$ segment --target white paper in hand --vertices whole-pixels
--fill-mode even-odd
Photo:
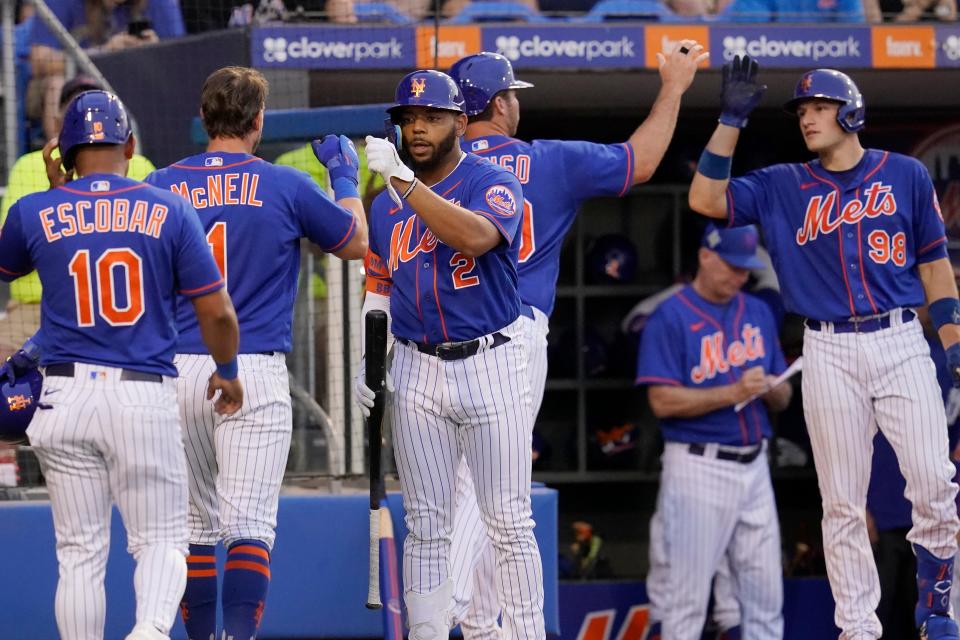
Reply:
[[[794,375],[802,370],[802,356],[796,359],[785,371],[776,378],[771,388],[775,387],[792,377]],[[735,405],[734,410],[739,413],[743,408],[762,394],[755,394],[749,398]]]

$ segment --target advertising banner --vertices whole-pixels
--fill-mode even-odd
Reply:
[[[763,66],[774,68],[814,68],[818,67],[839,68],[869,68],[872,62],[871,53],[871,32],[869,27],[854,27],[839,29],[830,29],[817,26],[796,26],[786,27],[773,24],[758,26],[737,25],[712,27],[710,31],[711,66],[720,67],[731,60],[736,55],[749,55],[754,58]]]
[[[630,26],[557,26],[552,28],[543,26],[492,26],[483,28],[482,38],[483,50],[499,52],[506,57],[518,68],[643,68],[645,55],[643,25],[638,24]]]
[[[353,68],[386,69],[393,68],[410,69],[416,64],[414,33],[413,28],[362,27],[295,26],[258,27],[253,29],[251,35],[251,58],[253,66],[272,68],[323,68],[330,69]]]

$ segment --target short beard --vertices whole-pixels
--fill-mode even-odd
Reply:
[[[416,174],[429,173],[435,170],[443,164],[451,153],[457,144],[457,137],[455,129],[451,129],[449,135],[439,143],[434,154],[428,159],[422,162],[418,162],[413,159],[407,151],[405,145],[400,154],[403,162],[412,168]]]

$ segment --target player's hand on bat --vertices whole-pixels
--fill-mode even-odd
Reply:
[[[414,178],[413,171],[402,162],[394,144],[385,138],[378,138],[371,136],[366,136],[366,150],[368,169],[382,175],[385,182],[391,198],[398,207],[402,206],[403,202],[393,185],[390,178],[394,177],[405,182],[412,182]]]
[[[322,140],[313,140],[311,146],[315,156],[327,169],[335,194],[339,193],[338,182],[344,180],[350,182],[355,190],[358,184],[359,157],[353,142],[345,136],[331,135],[325,136]]]
[[[220,376],[216,371],[209,377],[207,392],[207,399],[212,401],[218,391],[220,392],[214,402],[214,408],[216,412],[221,415],[233,415],[242,407],[244,394],[242,385],[238,377],[230,380],[226,380]]]
[[[735,384],[736,395],[738,396],[735,403],[747,400],[752,397],[763,393],[768,390],[768,378],[762,366],[755,366],[745,371],[741,378]]]
[[[735,56],[731,62],[724,65],[722,73],[722,85],[721,96],[722,110],[719,120],[721,124],[739,128],[746,127],[749,115],[759,103],[767,87],[760,84],[757,80],[759,65],[754,59],[746,56]]]
[[[365,375],[365,361],[362,360],[355,380],[354,393],[356,401],[364,418],[368,418],[375,403],[375,392],[366,384]],[[390,372],[387,370],[385,380],[386,390],[392,393],[395,390]]]
[[[661,81],[664,86],[676,87],[681,93],[687,90],[693,81],[699,64],[709,58],[709,52],[705,52],[703,46],[696,41],[685,39],[676,43],[670,52],[657,53]]]
[[[59,145],[59,138],[53,138],[46,143],[42,150],[42,156],[44,160],[50,188],[56,188],[64,185],[73,178],[73,172],[65,172],[62,167],[62,157],[53,158],[52,153]]]

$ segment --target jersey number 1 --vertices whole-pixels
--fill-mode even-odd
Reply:
[[[226,222],[220,221],[215,223],[206,236],[207,242],[212,252],[221,275],[224,279],[225,287],[227,282],[227,257],[226,234]]]
[[[129,326],[135,324],[144,313],[144,300],[142,284],[142,260],[132,249],[111,249],[104,252],[96,261],[92,270],[89,250],[84,249],[76,252],[69,263],[68,268],[74,283],[78,327],[89,327],[94,325],[93,297],[96,293],[98,314],[111,326]],[[125,284],[125,306],[120,307],[116,296],[117,286],[116,275],[118,270],[122,272],[122,279]]]

